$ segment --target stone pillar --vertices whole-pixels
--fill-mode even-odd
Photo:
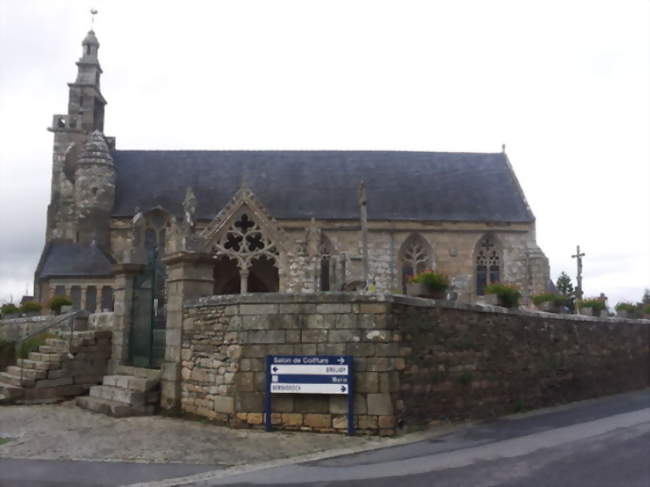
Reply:
[[[165,356],[161,372],[161,406],[166,409],[180,408],[181,391],[180,387],[181,377],[181,352],[183,325],[183,305],[186,300],[213,294],[214,279],[213,275],[214,261],[210,255],[196,252],[181,251],[166,256],[163,260],[167,267],[167,312]]]
[[[137,264],[118,264],[113,267],[114,281],[114,324],[112,342],[112,351],[111,358],[108,369],[110,373],[114,373],[117,366],[124,364],[128,360],[129,346],[129,341],[132,323],[133,285],[136,274],[142,271],[145,265]]]
[[[80,286],[80,305],[79,309],[82,310],[86,310],[86,304],[87,286]]]

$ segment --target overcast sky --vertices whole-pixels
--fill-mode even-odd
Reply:
[[[553,280],[565,269],[575,281],[575,245],[584,249],[584,286],[586,295],[608,294],[611,306],[621,299],[637,301],[650,283],[650,203],[649,2],[645,0],[583,1],[377,1],[144,1],[0,0],[0,303],[32,290],[33,275],[44,241],[46,209],[50,195],[52,134],[46,131],[53,114],[67,112],[67,83],[74,81],[83,38],[90,26],[89,7],[98,8],[95,30],[101,45],[102,91],[107,100],[105,132],[123,149],[358,149],[495,152],[505,147],[537,220],[537,241],[550,259]]]

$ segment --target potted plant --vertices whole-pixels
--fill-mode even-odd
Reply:
[[[619,317],[624,318],[635,318],[639,317],[640,313],[640,306],[630,302],[620,302],[616,304],[615,309]]]
[[[555,293],[548,292],[533,296],[533,302],[537,308],[541,310],[546,312],[557,313],[561,312],[566,305],[567,301],[566,297]]]
[[[445,299],[450,283],[449,278],[445,274],[429,270],[412,276],[407,284],[407,294],[409,295],[437,299]]]
[[[497,299],[497,305],[508,308],[517,308],[521,297],[521,293],[515,285],[504,283],[491,283],[485,289],[486,295],[495,295]]]
[[[606,305],[605,300],[599,297],[593,297],[589,298],[586,298],[579,301],[579,306],[580,314],[588,316],[601,316],[601,312],[606,311]]]

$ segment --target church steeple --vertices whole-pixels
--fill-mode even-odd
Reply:
[[[50,130],[54,132],[63,131],[81,132],[87,134],[97,130],[103,131],[104,125],[104,108],[106,101],[101,93],[100,82],[102,71],[98,58],[98,50],[100,45],[94,31],[90,30],[82,41],[82,55],[76,63],[78,69],[75,81],[68,84],[69,88],[68,113],[55,115]]]
[[[78,216],[76,206],[81,195],[77,193],[82,189],[77,178],[86,173],[77,171],[82,150],[95,131],[104,132],[104,110],[106,102],[101,92],[100,83],[102,72],[98,57],[99,43],[94,31],[90,30],[83,39],[81,56],[76,63],[77,67],[77,75],[73,83],[68,83],[69,95],[67,113],[54,115],[50,131],[54,133],[54,142],[52,176],[52,190],[51,201],[48,211],[47,240],[59,239],[78,240],[82,235],[90,232],[80,232],[78,228],[87,218]],[[114,138],[101,136],[109,151],[114,149]]]

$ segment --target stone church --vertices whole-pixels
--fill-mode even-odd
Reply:
[[[47,217],[46,243],[35,274],[35,291],[41,302],[61,293],[71,297],[75,307],[93,312],[113,309],[116,267],[133,264],[153,270],[149,281],[155,316],[165,316],[166,293],[170,280],[165,269],[170,255],[183,251],[211,257],[213,294],[278,293],[312,293],[354,290],[401,294],[410,275],[431,268],[448,274],[452,283],[451,297],[468,304],[477,301],[488,283],[498,281],[517,284],[526,298],[545,290],[549,279],[548,260],[536,243],[535,220],[506,153],[467,153],[388,151],[227,151],[119,150],[115,138],[104,135],[105,100],[100,87],[102,71],[98,58],[99,41],[91,30],[83,40],[76,79],[70,84],[67,113],[54,115],[50,129],[54,136],[51,197]],[[367,224],[359,215],[367,210]]]

